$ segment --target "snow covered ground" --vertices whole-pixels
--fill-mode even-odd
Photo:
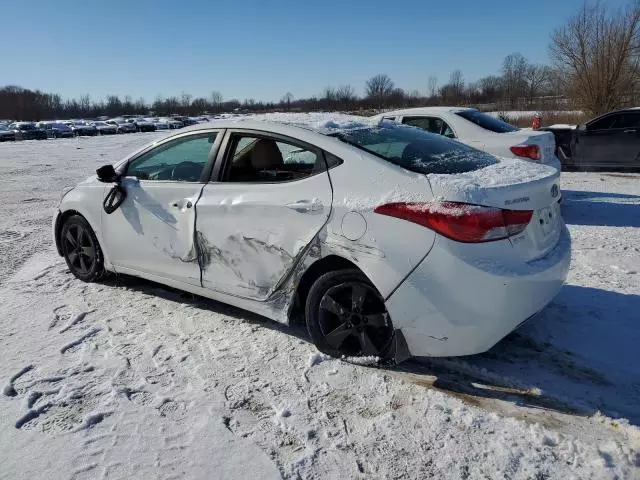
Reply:
[[[485,354],[467,358],[411,360],[393,369],[370,368],[320,356],[301,329],[289,329],[252,314],[133,278],[112,276],[100,284],[84,284],[71,277],[49,238],[51,217],[62,188],[83,179],[95,169],[164,134],[159,133],[47,141],[28,141],[0,145],[0,396],[0,478],[481,478],[537,479],[574,478],[640,478],[640,180],[638,175],[563,173],[563,212],[573,238],[573,264],[567,284],[547,310]]]

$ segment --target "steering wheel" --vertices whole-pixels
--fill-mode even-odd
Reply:
[[[202,169],[202,165],[194,162],[188,161],[179,163],[172,168],[170,176],[171,180],[199,181]]]

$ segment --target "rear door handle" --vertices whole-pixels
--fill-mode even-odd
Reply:
[[[286,205],[287,207],[300,213],[313,212],[319,211],[323,209],[323,205],[321,201],[316,199],[314,200],[301,200]]]
[[[624,133],[631,134],[633,134],[637,133],[637,130],[633,129],[627,129],[629,130],[624,130]]]

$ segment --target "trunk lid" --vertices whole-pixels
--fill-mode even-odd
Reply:
[[[560,180],[560,172],[552,167],[522,160],[501,158],[499,162],[481,169],[461,174],[427,174],[435,198],[441,201],[459,202],[509,210],[529,210],[534,212],[526,229],[520,234],[510,238],[510,242],[517,251],[520,257],[526,261],[534,260],[547,254],[558,242],[563,226],[558,201],[560,194],[559,184]]]

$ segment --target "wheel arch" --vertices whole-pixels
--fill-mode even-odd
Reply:
[[[72,209],[70,209],[63,212],[58,212],[55,222],[54,235],[55,245],[59,256],[63,256],[62,248],[61,243],[61,235],[63,226],[68,218],[72,216],[77,215],[81,216],[86,219],[81,213]]]
[[[348,269],[357,269],[368,278],[371,283],[375,286],[366,274],[358,265],[345,258],[335,254],[330,254],[312,263],[302,275],[297,285],[295,292],[295,299],[289,317],[290,324],[298,324],[304,321],[304,309],[309,292],[313,284],[318,278],[327,273],[332,271]]]

